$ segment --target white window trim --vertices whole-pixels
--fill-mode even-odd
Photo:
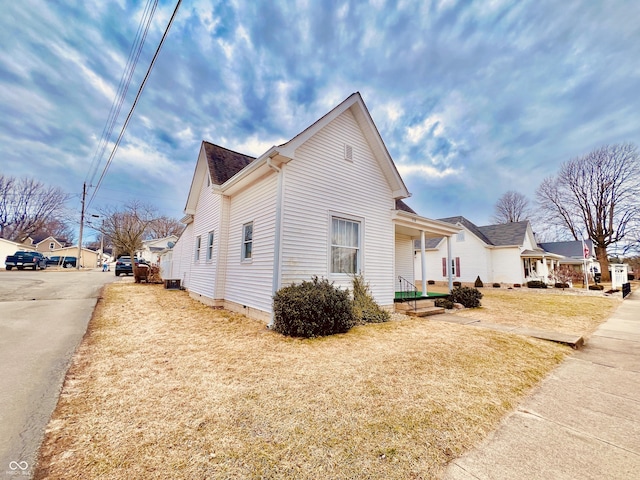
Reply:
[[[241,233],[241,263],[251,263],[253,260],[253,256],[254,250],[253,246],[254,240],[254,222],[250,221],[242,224]],[[252,228],[252,234],[251,241],[245,241],[245,228],[250,224]],[[247,243],[251,243],[251,257],[245,257],[245,246]]]
[[[215,231],[213,230],[207,233],[207,241],[205,257],[207,262],[212,262],[213,258],[214,245],[215,239]]]
[[[201,235],[197,235],[195,239],[195,245],[194,260],[195,262],[199,262],[200,258],[202,244],[201,239]]]
[[[336,218],[359,223],[359,228],[358,249],[359,253],[357,263],[357,269],[354,275],[361,275],[364,271],[364,267],[365,251],[364,247],[365,229],[365,218],[335,211],[329,211],[328,218],[328,234],[327,243],[328,247],[327,266],[328,277],[331,279],[344,279],[349,278],[354,274],[348,273],[336,273],[332,272],[332,222],[334,218]]]

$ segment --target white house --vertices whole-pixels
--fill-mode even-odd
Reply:
[[[7,240],[3,238],[0,238],[0,258],[1,264],[4,268],[4,262],[7,256],[13,255],[15,253],[19,251],[35,251],[35,247]]]
[[[464,217],[458,216],[439,220],[456,225],[462,230],[450,241],[450,251],[444,238],[434,238],[426,240],[426,268],[430,280],[442,281],[447,279],[447,261],[456,280],[463,282],[474,282],[478,276],[485,283],[524,283],[530,280],[541,280],[549,283],[549,275],[558,265],[563,256],[546,251],[537,245],[529,222],[525,221],[483,226],[477,226]],[[421,255],[415,254],[415,272],[421,272]],[[420,247],[420,243],[415,243],[416,252]]]
[[[178,238],[176,235],[171,235],[163,238],[146,240],[142,242],[142,249],[135,253],[139,259],[143,259],[151,264],[159,264],[159,255],[167,249],[171,247],[177,242]]]
[[[571,266],[576,270],[584,273],[585,266],[588,272],[592,278],[594,273],[601,273],[601,267],[595,256],[595,250],[592,240],[589,239],[584,242],[580,241],[565,241],[540,243],[538,246],[548,252],[564,256],[560,261],[561,265]]]
[[[449,237],[459,230],[457,226],[419,216],[401,201],[410,195],[391,158],[359,93],[354,93],[320,119],[284,144],[272,147],[256,159],[207,142],[202,143],[185,209],[185,230],[171,251],[170,263],[166,261],[168,253],[161,258],[164,278],[179,278],[192,296],[206,303],[236,311],[267,321],[271,318],[273,294],[282,286],[311,279],[314,275],[327,278],[340,287],[350,287],[352,274],[363,273],[378,304],[392,309],[400,277],[414,279],[413,240],[422,237]]]

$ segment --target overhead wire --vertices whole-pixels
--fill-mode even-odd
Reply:
[[[162,47],[174,20],[176,16],[182,0],[178,0],[175,8],[153,57],[142,82],[139,88],[134,101],[123,125],[109,157],[99,179],[89,200],[87,206],[88,209],[94,199],[111,164],[137,104]]]
[[[148,0],[142,15],[123,73],[106,122],[104,127],[85,181],[91,186],[94,180],[111,136],[122,106],[124,102],[143,47],[159,0]]]

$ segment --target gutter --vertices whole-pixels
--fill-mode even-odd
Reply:
[[[284,195],[283,196],[284,186],[284,165],[277,167],[272,163],[272,158],[270,155],[266,160],[267,166],[278,174],[276,201],[274,249],[273,267],[272,288],[273,296],[279,290],[281,281],[281,249],[282,227],[282,215]],[[273,312],[271,312],[271,319],[269,325],[270,328],[274,322]]]

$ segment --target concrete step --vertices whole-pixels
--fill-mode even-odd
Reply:
[[[414,301],[408,301],[406,302],[399,302],[395,303],[395,310],[401,312],[410,310],[414,308]],[[416,308],[425,308],[434,306],[434,301],[430,299],[420,299],[416,301]]]
[[[427,316],[443,314],[445,313],[445,309],[440,307],[435,307],[427,307],[419,308],[415,310],[408,310],[403,313],[412,316],[424,317]]]

